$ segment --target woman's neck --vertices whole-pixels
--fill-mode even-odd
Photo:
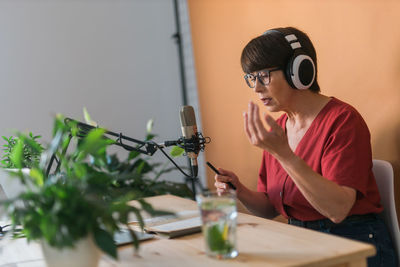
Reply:
[[[331,98],[321,94],[312,92],[308,90],[306,91],[302,91],[296,92],[293,98],[289,107],[285,111],[288,117],[287,123],[292,127],[298,129],[308,127],[325,105],[329,102]]]

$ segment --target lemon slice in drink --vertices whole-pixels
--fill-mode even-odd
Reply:
[[[225,224],[224,227],[222,234],[222,236],[223,240],[227,240],[228,238],[228,232],[229,228],[227,224]]]

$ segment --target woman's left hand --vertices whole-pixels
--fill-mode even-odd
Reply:
[[[284,157],[293,153],[289,146],[287,137],[283,129],[276,122],[272,117],[267,114],[265,114],[264,118],[267,124],[270,128],[269,132],[266,128],[265,128],[260,118],[259,110],[259,106],[250,101],[248,108],[248,112],[244,112],[244,125],[246,134],[251,144],[267,151],[276,157]]]

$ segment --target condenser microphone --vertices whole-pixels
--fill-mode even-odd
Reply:
[[[200,150],[200,142],[199,138],[194,110],[192,106],[183,106],[180,110],[180,121],[184,144],[184,148],[187,155],[190,160],[190,164],[192,169],[192,173],[193,177],[197,177],[198,171],[198,164],[197,160],[198,154]]]

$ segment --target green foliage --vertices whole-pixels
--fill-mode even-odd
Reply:
[[[83,109],[83,111],[84,119],[86,123],[92,126],[96,126],[95,127],[97,126],[97,123],[91,119],[91,117],[86,108],[85,106]]]
[[[126,158],[127,159],[121,161],[115,154],[111,155],[106,154],[106,160],[100,162],[92,161],[92,164],[111,174],[113,178],[111,184],[114,189],[122,194],[135,190],[141,193],[141,197],[147,197],[166,194],[170,194],[187,198],[193,198],[193,193],[185,183],[181,183],[169,181],[159,180],[159,178],[164,174],[177,169],[174,166],[170,167],[171,163],[169,162],[164,163],[154,162],[152,157],[140,153],[136,151],[131,151]],[[157,135],[152,133],[154,122],[152,119],[147,122],[145,141],[152,141]],[[185,150],[175,145],[169,154],[173,157],[179,157],[185,152]],[[184,169],[186,167],[180,167]]]
[[[167,212],[154,210],[151,205],[140,199],[145,195],[142,187],[129,187],[129,190],[121,190],[122,186],[109,186],[113,184],[120,185],[119,180],[126,172],[120,172],[121,168],[130,169],[129,175],[134,174],[132,179],[140,181],[144,173],[148,172],[155,167],[143,159],[139,161],[138,155],[130,154],[131,160],[136,160],[133,167],[126,167],[127,162],[116,164],[117,160],[114,156],[108,156],[106,152],[108,146],[115,142],[104,136],[104,129],[97,128],[90,131],[88,135],[82,139],[78,139],[76,135],[78,131],[75,123],[65,124],[63,117],[57,116],[54,123],[53,138],[51,142],[42,153],[39,162],[34,161],[30,167],[30,175],[24,175],[21,170],[24,165],[24,148],[27,144],[32,146],[34,139],[20,134],[13,151],[10,155],[10,161],[20,170],[16,172],[9,172],[20,179],[27,186],[27,190],[13,199],[2,201],[11,220],[14,233],[25,236],[28,240],[44,240],[51,246],[59,248],[71,247],[80,239],[92,234],[98,247],[112,257],[117,258],[117,250],[112,237],[115,232],[123,225],[127,226],[129,213],[135,214],[141,226],[145,225],[141,213],[146,212],[152,215],[171,214]],[[61,162],[61,168],[53,174],[47,175],[46,171],[49,161],[54,153]],[[66,151],[72,138],[77,140],[77,145],[68,154]],[[140,207],[135,207],[128,205],[128,201],[135,199],[140,203]],[[137,249],[139,245],[137,238],[134,237],[134,244]],[[115,179],[115,172],[119,173],[119,178]],[[22,225],[22,230],[17,227]]]
[[[174,157],[178,157],[184,154],[185,150],[182,148],[178,146],[175,146],[171,149],[170,154]]]
[[[170,162],[163,163],[153,162],[153,158],[135,151],[131,151],[125,160],[120,161],[117,155],[106,155],[106,164],[101,166],[109,173],[113,174],[112,186],[121,193],[128,192],[133,189],[141,192],[142,197],[146,197],[166,194],[170,194],[187,198],[193,198],[193,193],[185,183],[182,183],[162,180],[158,179],[164,174],[176,170],[176,167],[170,166]],[[181,156],[185,151],[181,148],[177,146],[170,151],[171,156],[176,157]],[[156,135],[152,134],[149,126],[152,122],[148,123],[146,141],[152,140]],[[91,163],[96,164],[96,162]]]
[[[42,145],[36,140],[42,137],[40,136],[34,136],[31,131],[28,136],[22,135],[16,136],[18,137],[10,136],[8,137],[2,136],[6,143],[1,147],[4,153],[0,162],[3,168],[30,168],[39,162],[41,153],[42,153],[43,149]]]

